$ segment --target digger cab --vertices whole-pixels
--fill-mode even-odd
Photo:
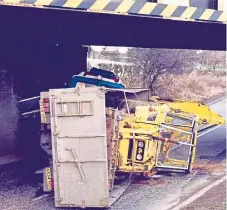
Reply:
[[[191,170],[194,160],[197,135],[198,118],[194,115],[188,114],[172,114],[170,108],[166,105],[154,105],[152,106],[137,106],[134,116],[126,117],[122,122],[120,132],[121,139],[119,141],[119,148],[118,146],[119,153],[118,170],[122,172],[135,173],[140,173],[148,175],[152,175],[159,170],[171,171],[188,172]],[[171,143],[166,140],[168,139],[175,139]]]

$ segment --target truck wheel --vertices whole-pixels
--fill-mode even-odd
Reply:
[[[51,137],[51,133],[47,133],[43,134],[42,132],[41,136],[40,141],[41,148],[49,155],[53,154],[52,153],[52,146]]]

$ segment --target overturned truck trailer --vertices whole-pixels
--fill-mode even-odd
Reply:
[[[130,90],[114,90],[98,88],[84,88],[80,89],[55,89],[49,91],[50,123],[51,130],[53,167],[52,172],[54,183],[55,205],[58,207],[80,207],[84,208],[91,207],[108,207],[124,192],[131,180],[130,179],[127,167],[130,167],[131,163],[127,164],[123,163],[129,159],[136,159],[136,157],[129,157],[129,153],[134,153],[136,146],[133,150],[130,139],[130,145],[124,141],[120,141],[120,130],[123,113],[118,109],[120,102],[115,98],[117,96],[124,100],[124,93],[130,93]],[[141,167],[140,172],[144,172],[143,163],[139,163]],[[119,170],[120,165],[126,170],[124,174],[124,170]],[[40,93],[46,98],[48,93]],[[125,144],[120,147],[122,151],[119,152],[119,144]],[[48,118],[48,113],[42,113]],[[159,131],[157,127],[154,131]],[[137,170],[138,166],[134,165]]]
[[[43,136],[52,142],[45,142],[46,145],[51,144],[48,148],[43,148],[51,157],[50,168],[46,168],[44,174],[44,190],[51,190],[51,175],[54,183],[55,205],[58,207],[80,207],[84,208],[91,207],[107,207],[114,203],[127,188],[132,180],[127,173],[118,174],[116,181],[116,168],[118,164],[119,156],[118,148],[121,116],[122,114],[118,108],[123,106],[120,105],[125,96],[129,99],[136,99],[139,97],[147,101],[148,97],[148,90],[142,89],[126,89],[122,90],[101,88],[97,88],[68,89],[54,89],[47,92],[42,92],[40,102],[41,108],[40,110]]]

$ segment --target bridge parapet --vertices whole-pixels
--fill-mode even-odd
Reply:
[[[191,21],[203,21],[208,22],[227,23],[227,12],[216,10],[196,7],[175,5],[149,2],[137,0],[60,0],[10,0],[0,0],[0,5],[7,5],[16,6],[31,7],[46,8],[59,9],[83,11],[101,13],[108,13],[122,15],[128,15],[143,16],[157,18],[164,18],[176,20]]]

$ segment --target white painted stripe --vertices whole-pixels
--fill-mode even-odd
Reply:
[[[36,99],[40,98],[40,96],[36,96],[36,97],[33,97],[25,99],[19,101],[19,103],[22,102],[28,101],[34,99],[38,98]]]
[[[201,133],[199,136],[198,134],[198,138],[210,132],[215,130],[216,129],[220,127],[220,125],[217,126],[211,129],[206,131],[207,132]]]
[[[50,197],[50,195],[49,194],[45,194],[43,195],[42,195],[38,197],[32,199],[32,201],[35,201],[40,200],[44,198]]]
[[[206,105],[212,105],[217,103],[221,101],[226,99],[226,96],[224,96],[216,100],[210,102]]]
[[[226,180],[226,176],[225,176],[220,179],[216,181],[202,189],[192,196],[190,197],[186,200],[177,206],[171,209],[172,210],[179,210],[183,208],[191,203],[203,195],[208,191],[214,187],[220,184]]]
[[[22,116],[31,114],[40,112],[40,110],[33,110],[35,111],[26,112],[20,115],[22,115]]]

